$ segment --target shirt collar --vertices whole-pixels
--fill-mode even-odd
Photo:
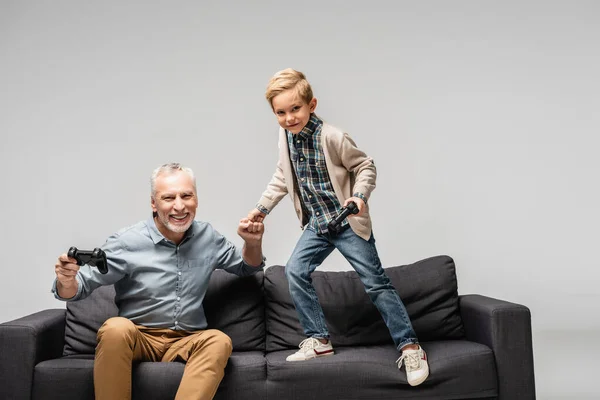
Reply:
[[[315,133],[318,127],[322,121],[313,113],[312,113],[306,125],[297,135],[299,140],[305,140],[307,139]]]
[[[164,236],[158,229],[153,216],[152,216],[147,220],[147,224],[150,236],[154,243],[156,244],[163,240],[168,240]],[[186,240],[186,239],[195,235],[197,229],[197,225],[194,221],[190,227],[185,233],[182,242]]]

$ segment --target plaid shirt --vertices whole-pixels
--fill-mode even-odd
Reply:
[[[333,188],[327,169],[325,157],[321,143],[321,133],[323,122],[313,113],[309,121],[302,131],[295,135],[287,131],[288,146],[290,151],[290,157],[295,173],[305,213],[309,217],[308,228],[318,233],[327,233],[327,225],[337,214],[341,207]],[[342,226],[348,225],[347,220],[343,220]]]

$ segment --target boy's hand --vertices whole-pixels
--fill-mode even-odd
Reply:
[[[253,222],[263,222],[265,217],[267,215],[256,208],[255,208],[249,212],[247,218],[249,220]]]
[[[344,206],[345,208],[348,204],[348,203],[352,201],[355,202],[358,208],[359,212],[356,214],[352,214],[348,215],[348,218],[353,217],[360,216],[364,214],[366,208],[366,204],[365,203],[361,198],[357,197],[352,197],[345,200],[343,207]]]

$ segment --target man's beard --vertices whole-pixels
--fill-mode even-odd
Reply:
[[[167,215],[160,215],[159,213],[159,218],[163,225],[169,230],[175,233],[182,233],[187,231],[191,225],[193,221],[193,218],[189,218],[191,219],[186,224],[182,226],[180,225],[176,225],[172,224],[167,213]]]

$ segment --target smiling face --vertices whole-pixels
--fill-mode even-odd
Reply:
[[[272,107],[274,112],[281,127],[295,134],[299,133],[305,127],[316,107],[318,101],[313,97],[308,104],[298,95],[297,91],[293,89],[289,89],[282,92],[272,99]]]
[[[155,219],[156,225],[160,232],[168,239],[177,243],[183,238],[183,234],[187,231],[193,222],[198,204],[194,182],[193,178],[185,171],[179,170],[171,173],[163,173],[157,176],[154,185],[154,191],[151,201],[152,209],[157,215]]]

